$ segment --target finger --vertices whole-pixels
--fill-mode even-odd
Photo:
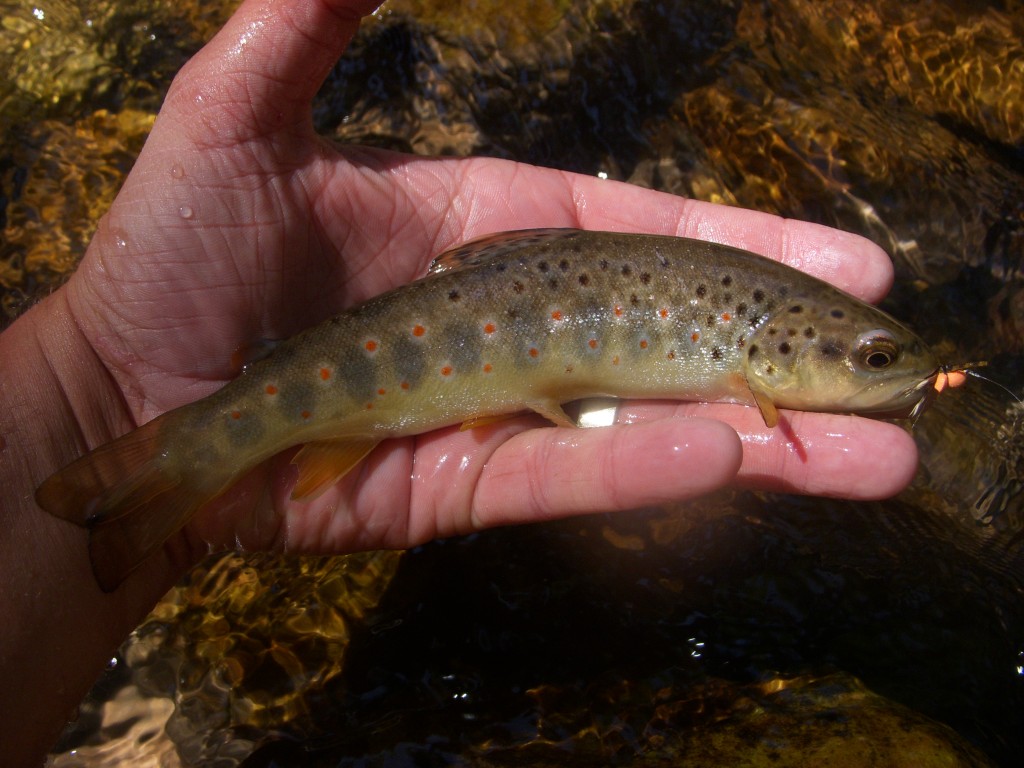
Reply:
[[[865,238],[821,225],[785,219],[771,214],[687,199],[618,182],[488,158],[445,160],[418,158],[404,161],[403,177],[411,194],[398,204],[410,209],[396,212],[393,219],[423,222],[416,236],[434,242],[438,251],[480,235],[508,229],[550,226],[674,235],[713,241],[749,250],[806,271],[868,301],[877,301],[887,293],[893,281],[892,261],[882,249]],[[422,203],[441,196],[453,202],[430,219],[432,208]]]
[[[599,429],[537,429],[526,431],[502,444],[482,471],[471,502],[471,528],[475,530],[501,525],[538,521],[589,513],[624,510],[693,498],[724,486],[733,479],[743,456],[737,433],[719,421],[694,419],[669,421],[665,420]]]
[[[310,104],[320,86],[357,31],[360,19],[374,10],[380,0],[340,0],[313,2],[306,0],[246,0],[220,31],[180,72],[165,102],[164,112],[171,110],[202,129],[212,121],[218,127],[217,140],[226,138],[218,121],[222,114],[235,120],[236,129],[230,137],[234,142],[244,138],[244,134],[261,135],[298,123],[307,128],[311,123]]]
[[[624,403],[619,409],[618,422],[628,423],[685,417],[721,419],[738,431],[743,445],[743,461],[736,480],[745,486],[770,491],[859,500],[870,500],[888,498],[902,491],[912,480],[917,468],[918,454],[913,438],[895,424],[854,416],[782,411],[783,420],[774,428],[766,428],[757,408],[720,404],[682,404],[637,401]]]

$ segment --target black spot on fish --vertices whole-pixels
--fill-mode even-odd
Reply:
[[[721,283],[724,287],[728,287],[732,284],[732,280],[731,276],[727,275],[721,278]]]
[[[514,308],[509,307],[506,311],[506,315],[509,319],[513,320],[518,319],[519,315],[518,311]]]
[[[630,295],[630,303],[634,306],[638,306],[640,302],[638,297],[635,293]]]
[[[603,271],[608,269],[609,264],[607,260],[603,259],[599,262],[599,268]]]
[[[829,339],[824,341],[820,344],[819,349],[821,356],[829,359],[842,357],[846,351],[845,345],[834,339]]]
[[[499,263],[495,265],[495,268],[498,273],[502,273],[506,270],[507,266],[505,263]]]
[[[768,335],[771,336],[775,336],[778,332],[776,327],[772,326],[768,328]]]
[[[840,309],[836,308],[831,310],[830,314],[833,318],[840,319],[845,318],[845,313]]]
[[[745,344],[745,338],[744,336],[740,336],[737,340],[736,345],[737,343],[737,348],[741,349],[744,348]]]
[[[562,259],[559,263],[560,270],[564,272],[568,270],[570,266],[568,260]]]
[[[788,328],[786,332],[788,337],[794,337],[797,335],[798,331],[794,328]]]
[[[542,261],[537,264],[538,271],[545,273],[549,270],[549,266],[546,261]]]
[[[524,286],[522,282],[516,280],[513,284],[513,289],[515,293],[519,294],[524,291]]]
[[[755,302],[760,303],[764,300],[765,296],[764,292],[760,289],[756,289],[753,293],[753,298]]]
[[[554,290],[557,290],[559,284],[557,278],[551,278],[548,282],[550,288]]]
[[[753,359],[757,355],[758,351],[758,347],[756,344],[752,344],[748,351],[748,359]]]
[[[458,302],[461,298],[458,290],[453,290],[449,292],[448,299],[453,302]]]
[[[747,304],[741,301],[736,307],[736,314],[741,315],[746,312],[747,308]]]
[[[718,347],[714,347],[711,351],[711,355],[712,359],[716,360],[720,360],[722,357],[722,350]]]
[[[651,279],[651,275],[647,272],[643,272],[640,276],[640,280],[643,285],[648,285]]]
[[[707,289],[705,285],[701,284],[696,287],[696,294],[698,298],[704,298],[707,293]]]
[[[794,305],[789,307],[789,312],[794,314],[798,314],[803,311],[803,307],[800,305]]]
[[[804,329],[803,335],[809,339],[813,339],[816,335],[813,327],[809,326]]]
[[[621,267],[621,272],[622,276],[627,277],[632,274],[632,269],[630,265],[626,264]]]
[[[778,350],[781,354],[785,355],[789,354],[791,350],[791,345],[787,342],[783,342],[778,345]]]
[[[588,273],[581,273],[578,277],[578,281],[580,285],[585,287],[589,285],[590,279]]]
[[[714,327],[716,320],[715,315],[707,315],[705,319],[705,324],[706,322],[707,327]]]
[[[765,370],[766,374],[770,375],[774,374],[775,370],[775,367],[771,364],[767,364]]]

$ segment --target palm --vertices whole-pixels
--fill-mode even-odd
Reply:
[[[345,307],[420,276],[431,257],[451,245],[488,232],[535,226],[576,226],[699,235],[703,233],[780,258],[800,258],[808,269],[874,299],[889,279],[883,257],[865,244],[841,239],[840,246],[861,250],[867,261],[847,270],[826,258],[837,252],[836,234],[738,210],[713,207],[590,179],[494,160],[435,160],[350,148],[335,150],[313,134],[308,104],[353,23],[327,13],[307,30],[319,66],[310,72],[309,55],[268,36],[254,39],[248,56],[228,59],[231,77],[220,79],[226,54],[255,9],[243,8],[228,27],[178,78],[144,153],[102,226],[72,285],[70,306],[121,390],[137,423],[209,393],[231,378],[233,352],[256,339],[285,337]],[[282,543],[306,551],[407,544],[500,522],[632,506],[695,495],[727,482],[739,464],[740,447],[731,431],[717,423],[649,421],[630,429],[559,439],[553,430],[523,430],[537,421],[522,418],[468,434],[449,430],[383,445],[339,486],[305,507],[288,502],[287,458],[263,468],[229,498],[231,514],[212,512],[197,522],[203,537],[264,547]],[[760,484],[848,495],[855,493],[833,465],[815,479],[818,465],[788,461],[780,436],[766,449],[747,450],[746,475],[765,474]],[[888,493],[905,480],[913,460],[913,446],[879,424],[857,425],[842,427],[856,446],[884,437],[896,442],[885,472],[846,470],[878,483],[857,493]],[[834,426],[833,417],[799,417],[810,442]],[[742,408],[709,411],[749,430],[761,429]],[[698,473],[676,449],[685,444],[702,462]],[[254,524],[269,501],[277,525]],[[669,415],[675,408],[647,409],[646,417]],[[859,453],[840,449],[855,464]],[[865,449],[861,461],[878,461]]]

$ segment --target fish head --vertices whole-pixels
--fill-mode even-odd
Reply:
[[[747,340],[744,372],[748,385],[758,401],[766,397],[775,407],[824,412],[905,415],[917,412],[927,396],[932,393],[940,367],[934,355],[919,337],[888,314],[844,294],[837,294],[829,300],[806,298],[788,301],[781,308],[767,315]]]

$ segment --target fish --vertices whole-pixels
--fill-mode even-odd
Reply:
[[[265,353],[214,394],[165,413],[57,471],[38,487],[35,500],[44,511],[89,529],[89,557],[99,587],[110,592],[201,509],[264,460],[299,445],[293,500],[311,499],[338,481],[382,441],[458,424],[469,429],[522,412],[536,412],[558,427],[576,427],[564,408],[567,403],[593,397],[646,398],[740,403],[758,408],[769,428],[779,423],[779,409],[876,415],[917,414],[939,390],[962,383],[963,374],[939,361],[919,337],[888,314],[820,280],[778,262],[722,244],[677,237],[559,229],[502,232],[456,247],[437,258],[425,277],[355,305],[287,340],[264,346]]]

